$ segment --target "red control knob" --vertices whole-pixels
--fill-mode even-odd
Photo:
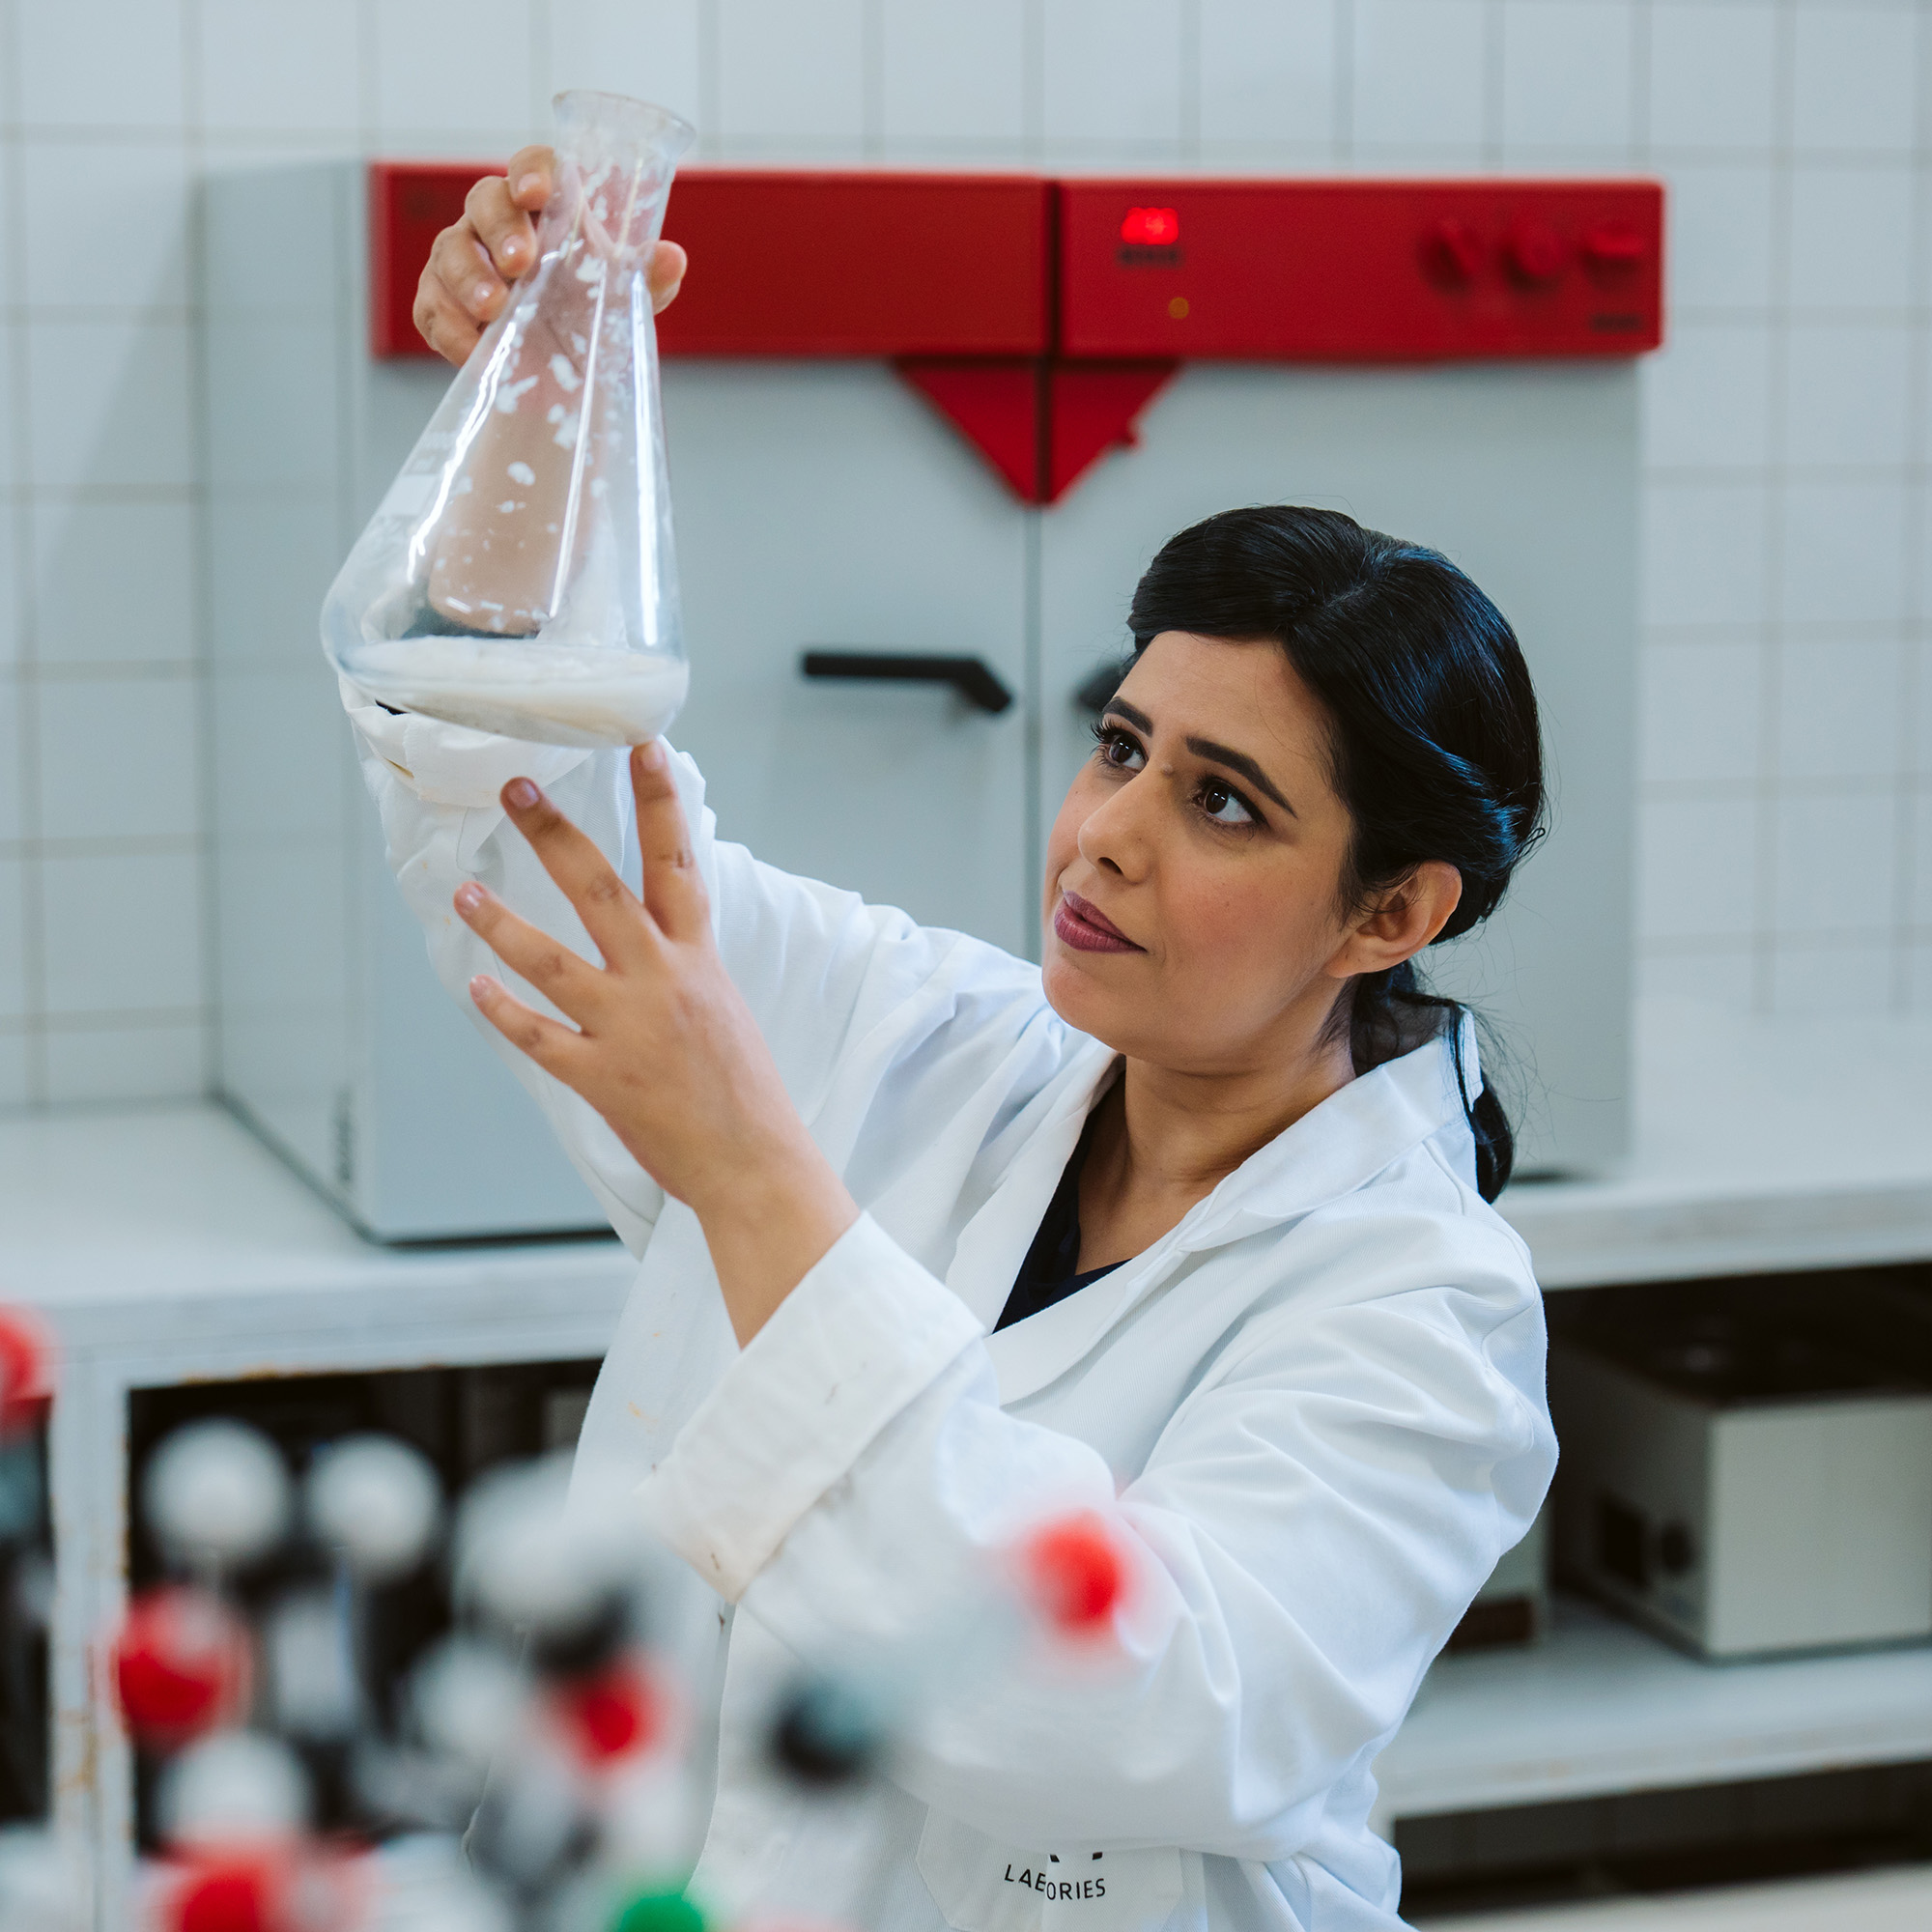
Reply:
[[[1541,286],[1552,283],[1561,277],[1569,259],[1569,248],[1562,236],[1548,223],[1536,217],[1520,217],[1510,228],[1504,250],[1513,274],[1523,283]]]
[[[1486,251],[1482,239],[1469,224],[1456,217],[1445,217],[1435,222],[1424,236],[1422,252],[1425,266],[1432,278],[1446,286],[1463,287],[1475,279],[1484,266]]]
[[[1646,260],[1650,252],[1648,240],[1637,229],[1626,222],[1607,219],[1593,226],[1584,237],[1582,245],[1585,259],[1593,270],[1613,274],[1636,269]]]

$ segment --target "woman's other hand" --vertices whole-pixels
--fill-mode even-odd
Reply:
[[[500,313],[510,286],[536,262],[535,218],[554,189],[554,155],[548,146],[530,146],[512,156],[506,176],[485,176],[469,192],[463,218],[438,235],[419,280],[412,320],[428,345],[452,364],[463,364],[485,329]],[[689,264],[685,253],[675,242],[659,242],[645,274],[655,312],[662,312],[675,297]]]
[[[723,966],[666,750],[661,741],[635,750],[630,760],[641,864],[642,899],[633,895],[600,850],[524,778],[503,787],[502,805],[581,919],[605,962],[595,966],[516,915],[473,881],[455,894],[456,911],[498,957],[545,996],[574,1026],[542,1015],[487,976],[471,980],[470,992],[481,1012],[507,1039],[590,1103],[666,1193],[689,1205],[700,1219],[738,1340],[748,1343],[797,1283],[858,1217],[857,1206],[804,1126],[754,1020]]]

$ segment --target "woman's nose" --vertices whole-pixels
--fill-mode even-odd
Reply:
[[[1152,788],[1142,782],[1143,774],[1139,774],[1103,797],[1081,822],[1076,842],[1082,858],[1096,868],[1132,881],[1144,876],[1151,847],[1147,816],[1152,802]]]

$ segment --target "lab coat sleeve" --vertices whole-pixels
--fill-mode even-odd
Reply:
[[[724,1594],[807,1659],[889,1656],[961,1628],[958,1608],[1000,1589],[1015,1536],[1067,1510],[1095,1512],[1125,1553],[1132,1583],[1104,1650],[1034,1634],[966,1667],[901,1754],[895,1776],[933,1809],[1009,1846],[1169,1847],[1269,1862],[1292,1856],[1315,1835],[1330,1787],[1387,1742],[1429,1664],[1498,1556],[1526,1530],[1554,1457],[1541,1400],[1542,1316],[1519,1250],[1498,1233],[1490,1254],[1464,1254],[1456,1287],[1395,1268],[1373,1295],[1335,1294],[1312,1312],[1282,1304],[1236,1335],[1166,1429],[1143,1472],[1122,1492],[1102,1458],[1084,1442],[1002,1411],[990,1364],[952,1295],[864,1220],[822,1260],[727,1372],[639,1491],[645,1520]]]
[[[363,775],[381,811],[390,866],[425,934],[437,976],[538,1104],[627,1246],[641,1255],[665,1199],[594,1109],[511,1046],[475,1013],[467,983],[480,972],[497,977],[539,1010],[554,1010],[456,917],[450,901],[462,881],[476,878],[518,913],[587,958],[599,956],[579,920],[498,804],[499,787],[514,776],[532,777],[638,890],[639,867],[626,753],[529,744],[385,709],[343,680],[342,697],[356,731]],[[903,914],[761,864],[741,846],[720,839],[698,770],[687,754],[673,753],[673,769],[724,962],[761,1028],[790,1095],[811,1124],[841,1058],[856,1041],[891,1038],[878,1025],[969,950],[983,980],[1011,985],[1020,997],[1001,1007],[1001,1023],[1010,1033],[1026,1022],[1030,967],[957,934],[923,928]],[[849,1150],[840,1144],[826,1150],[841,1165]]]
[[[355,729],[363,776],[381,812],[388,861],[408,905],[424,928],[431,964],[442,984],[536,1103],[627,1248],[641,1257],[666,1196],[591,1107],[508,1042],[476,1012],[467,986],[478,974],[494,975],[540,1010],[555,1011],[454,914],[452,895],[463,881],[476,878],[520,914],[591,959],[598,954],[570,906],[500,809],[497,793],[512,777],[528,776],[637,882],[636,842],[622,753],[540,745],[475,731],[377,705],[344,679],[340,695]],[[696,774],[679,767],[677,779],[702,860],[709,856],[711,827]]]

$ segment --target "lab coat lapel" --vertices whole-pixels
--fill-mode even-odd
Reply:
[[[1292,1219],[1357,1188],[1410,1150],[1463,1120],[1451,1043],[1445,1036],[1357,1078],[1297,1122],[1228,1179],[1195,1211],[1204,1217],[1196,1246],[1223,1245]],[[1482,1088],[1472,1026],[1464,1017],[1463,1042],[1465,1080],[1471,1099]],[[1463,1178],[1474,1185],[1473,1166]]]
[[[1357,1187],[1461,1116],[1450,1043],[1440,1038],[1359,1077],[1316,1107],[1229,1176],[1159,1242],[1111,1274],[1023,1321],[988,1336],[985,1346],[997,1377],[1002,1406],[1010,1406],[1048,1385],[1088,1353],[1191,1253],[1225,1246],[1269,1228],[1281,1227]],[[1033,1212],[998,1290],[1004,1297],[1078,1134],[1077,1121],[1054,1163],[1043,1193],[1030,1186],[1023,1205]],[[1473,1078],[1473,1036],[1464,1034],[1465,1073]],[[1016,1221],[1025,1209],[1017,1198],[1012,1210]]]
[[[987,1330],[992,1332],[1091,1111],[1113,1074],[1115,1056],[1099,1054],[1088,1078],[1072,1080],[1048,1109],[992,1194],[960,1233],[945,1280]]]

